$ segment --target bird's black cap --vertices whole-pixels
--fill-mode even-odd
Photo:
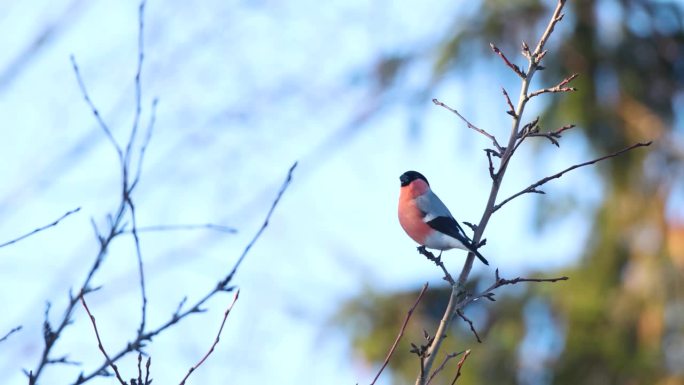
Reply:
[[[424,180],[429,187],[429,183],[425,177],[420,173],[416,171],[408,171],[404,173],[400,176],[401,187],[406,186],[416,179],[419,179]]]

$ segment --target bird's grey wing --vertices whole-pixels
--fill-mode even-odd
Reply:
[[[443,216],[448,217],[452,217],[452,216],[445,204],[430,190],[421,195],[416,198],[416,205],[425,215],[424,221],[427,222],[437,217]]]
[[[430,190],[424,194],[416,198],[417,207],[425,214],[423,221],[435,229],[446,234],[463,241],[469,239],[460,225],[454,218],[444,203]]]

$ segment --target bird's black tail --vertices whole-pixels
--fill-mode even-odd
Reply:
[[[486,265],[490,265],[489,264],[486,258],[476,250],[476,249],[471,242],[469,245],[468,243],[468,251],[472,252],[476,257]]]

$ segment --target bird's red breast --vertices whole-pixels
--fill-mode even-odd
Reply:
[[[410,237],[419,244],[424,245],[426,239],[434,230],[424,222],[424,218],[425,214],[417,207],[415,198],[423,194],[429,190],[429,185],[424,181],[419,178],[400,188],[400,193],[398,209],[398,215],[401,226]]]

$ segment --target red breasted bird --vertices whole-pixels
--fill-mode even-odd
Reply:
[[[487,266],[488,262],[477,250],[473,243],[467,236],[459,224],[453,217],[442,201],[433,193],[427,180],[423,175],[415,171],[407,171],[399,177],[401,185],[398,209],[398,215],[401,226],[411,238],[422,246],[442,251],[457,248],[472,252]]]

